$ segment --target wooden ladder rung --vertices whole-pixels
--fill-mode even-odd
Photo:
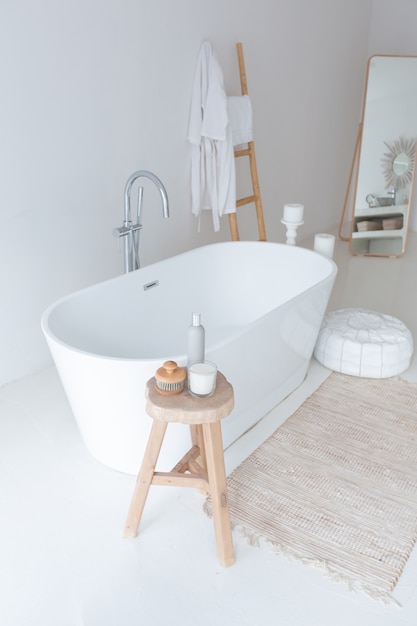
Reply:
[[[236,159],[237,158],[245,156],[250,156],[251,154],[251,150],[248,148],[244,149],[241,149],[234,151],[234,155]]]
[[[236,202],[236,206],[238,207],[255,202],[256,201],[256,197],[253,195],[251,196],[245,197],[237,200]]]

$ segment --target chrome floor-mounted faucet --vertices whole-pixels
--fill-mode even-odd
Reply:
[[[130,196],[133,183],[138,179],[143,177],[151,180],[155,185],[159,191],[162,199],[162,209],[164,218],[169,218],[169,209],[167,193],[165,188],[161,181],[156,175],[149,171],[145,170],[140,170],[133,173],[128,179],[125,186],[124,195],[124,219],[122,227],[113,229],[113,235],[119,238],[123,238],[124,252],[124,269],[125,273],[140,268],[139,251],[139,237],[142,226],[141,220],[143,196],[143,187],[138,187],[138,197],[136,223],[133,224],[130,205]]]

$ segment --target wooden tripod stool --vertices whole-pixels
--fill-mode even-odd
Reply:
[[[194,487],[211,495],[214,526],[216,538],[218,559],[223,566],[228,566],[234,563],[234,555],[230,522],[221,427],[220,420],[229,415],[234,405],[233,388],[222,374],[218,372],[215,394],[208,398],[196,398],[190,395],[187,389],[176,395],[160,395],[155,388],[155,378],[151,378],[147,383],[145,392],[147,412],[154,420],[125,525],[124,536],[131,538],[136,537],[150,485],[158,485]],[[155,468],[167,427],[170,422],[183,423],[190,425],[192,445],[190,449],[170,472],[156,472]]]

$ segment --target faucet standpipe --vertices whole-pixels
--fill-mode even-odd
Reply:
[[[391,196],[392,201],[392,205],[395,205],[396,203],[396,190],[393,186],[393,188],[389,189],[387,193],[390,198]]]
[[[131,188],[134,182],[141,177],[148,178],[155,184],[161,195],[163,216],[165,218],[169,217],[168,197],[164,186],[159,178],[154,174],[146,170],[140,170],[133,173],[126,182],[124,194],[124,217],[123,226],[113,230],[113,236],[119,238],[123,237],[124,247],[124,269],[125,273],[129,272],[140,267],[139,254],[139,232],[142,228],[141,217],[141,213],[143,193],[143,188],[139,187],[137,214],[137,223],[133,225],[131,220],[130,199]]]

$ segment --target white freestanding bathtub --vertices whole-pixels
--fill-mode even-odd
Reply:
[[[167,358],[185,366],[187,331],[193,312],[200,312],[206,331],[206,358],[214,362],[234,387],[235,409],[222,423],[224,446],[228,446],[257,422],[270,410],[302,383],[306,374],[337,271],[334,261],[301,247],[265,242],[227,242],[204,246],[90,287],[60,299],[46,310],[42,318],[42,327],[82,437],[89,451],[98,461],[119,471],[137,474],[152,422],[145,412],[144,388],[146,382]],[[188,427],[178,424],[169,426],[160,457],[160,465],[169,470],[189,447]]]

